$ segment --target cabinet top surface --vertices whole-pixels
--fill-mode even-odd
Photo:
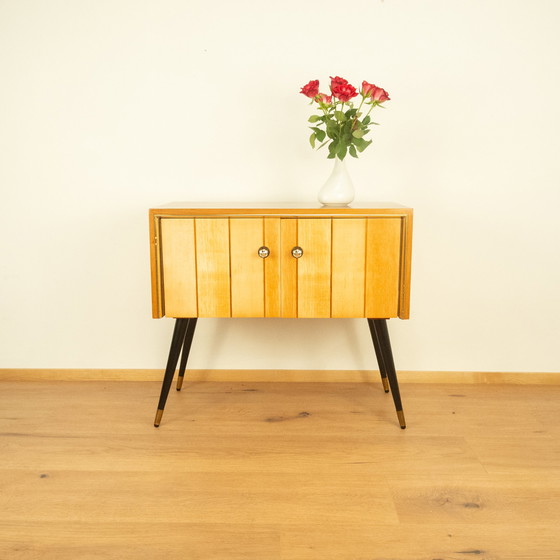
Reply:
[[[412,214],[411,208],[393,202],[354,202],[344,207],[323,206],[316,202],[172,202],[159,206],[153,207],[150,211],[154,214],[179,214],[183,215],[204,213],[221,214],[304,214],[337,215],[380,213],[395,214]]]

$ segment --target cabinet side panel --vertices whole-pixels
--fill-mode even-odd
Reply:
[[[152,314],[153,318],[161,318],[164,314],[163,305],[162,282],[161,262],[160,241],[161,237],[160,226],[160,219],[150,210],[149,217],[150,243],[150,257],[151,279],[152,309]]]
[[[280,254],[281,250],[280,237],[280,218],[264,218],[264,245],[270,249],[270,255],[264,260],[265,278],[265,288],[264,292],[265,304],[265,317],[281,317],[280,295],[281,291],[280,268]]]
[[[195,218],[196,253],[198,305],[199,317],[231,317],[230,295],[229,222],[228,218]]]
[[[298,244],[303,250],[303,256],[297,261],[298,303],[298,318],[330,318],[331,311],[331,219],[325,218],[318,219],[298,219]]]
[[[338,318],[363,318],[365,310],[364,306],[365,298],[366,231],[366,219],[336,219],[332,219],[332,289],[331,316]]]
[[[410,314],[410,294],[411,272],[412,238],[412,229],[413,215],[411,210],[402,221],[402,249],[401,272],[401,287],[399,313],[400,319],[408,319]]]
[[[194,225],[194,219],[168,219],[161,219],[161,245],[164,304],[165,314],[170,317],[196,317],[197,313],[195,248]]]
[[[291,254],[292,249],[297,245],[297,234],[298,220],[293,218],[280,219],[281,236],[280,255],[281,276],[280,281],[281,316],[285,318],[296,318],[297,316],[297,261]]]
[[[263,232],[263,218],[230,218],[230,248],[231,270],[231,317],[264,317],[264,260],[258,254],[258,250],[263,244],[264,230]]]
[[[401,266],[401,245],[402,241],[401,234],[401,218],[372,218],[367,220],[366,273],[366,317],[371,318],[392,318],[398,316],[399,300],[399,289]]]

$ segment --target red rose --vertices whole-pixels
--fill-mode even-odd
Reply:
[[[319,80],[311,80],[309,83],[304,86],[303,87],[300,92],[308,97],[313,98],[318,95],[319,91]]]
[[[347,102],[352,98],[358,95],[358,93],[354,86],[348,83],[348,81],[338,76],[334,78],[331,77],[331,91],[334,97],[338,99],[343,102]]]
[[[362,87],[362,92],[361,92],[364,97],[371,97],[372,100],[381,103],[385,101],[390,100],[389,95],[385,90],[367,82],[363,80]]]
[[[332,102],[332,96],[327,96],[327,95],[323,93],[319,93],[316,97],[316,100],[321,103],[326,104],[331,104]]]
[[[331,91],[339,86],[343,86],[348,84],[348,82],[346,79],[338,77],[331,77]]]
[[[337,86],[335,90],[332,91],[333,95],[341,101],[346,102],[350,100],[351,98],[356,97],[358,93],[355,87],[349,84]]]

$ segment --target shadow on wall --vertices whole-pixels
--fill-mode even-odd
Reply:
[[[197,330],[188,366],[195,369],[276,369],[278,363],[282,363],[283,369],[356,369],[363,370],[375,367],[375,358],[366,320],[346,319],[200,319],[197,325]]]

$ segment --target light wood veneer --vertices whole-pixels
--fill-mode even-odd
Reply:
[[[286,205],[253,207],[249,205],[217,207],[213,205],[174,204],[150,210],[153,317],[198,317],[377,318],[409,318],[410,271],[412,230],[412,209],[397,205],[382,203],[336,209],[301,205],[297,208]],[[293,258],[291,250],[299,245],[304,251],[300,259]],[[259,258],[258,251],[263,245],[271,251],[267,258]]]

